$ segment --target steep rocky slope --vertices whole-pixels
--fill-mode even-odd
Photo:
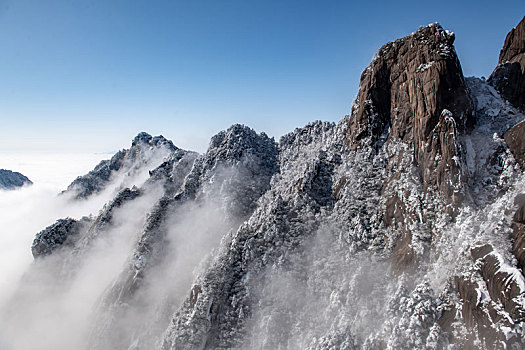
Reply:
[[[162,288],[156,292],[162,295],[160,300],[148,300],[143,297],[152,294],[144,291],[153,286],[157,290],[156,283],[167,283],[158,281],[158,270],[163,271],[171,264],[181,259],[180,255],[188,254],[172,246],[173,235],[188,234],[187,230],[195,223],[181,224],[187,216],[200,220],[187,211],[197,212],[212,222],[212,227],[203,226],[202,238],[195,234],[194,240],[205,239],[201,244],[210,248],[218,244],[223,234],[231,230],[236,230],[239,224],[249,216],[254,209],[257,199],[268,189],[270,178],[278,170],[276,161],[277,149],[275,142],[264,134],[259,135],[245,126],[235,125],[213,137],[208,150],[204,155],[196,159],[190,171],[177,191],[169,191],[157,202],[148,216],[143,230],[128,266],[105,296],[100,308],[100,319],[96,322],[90,344],[90,348],[114,348],[125,347],[132,343],[148,348],[152,347],[150,336],[160,337],[162,328],[169,320],[169,310],[173,308],[176,291]],[[202,252],[194,251],[185,259],[193,260],[195,265],[204,257]],[[176,271],[179,276],[189,272]],[[161,309],[165,316],[156,314]],[[148,310],[144,310],[143,305],[149,305]],[[174,252],[178,252],[178,256],[170,255]],[[151,317],[143,317],[144,313]],[[142,332],[145,336],[138,336]]]
[[[507,37],[498,66],[490,79],[464,78],[453,44],[454,34],[433,23],[382,47],[362,75],[359,90],[350,114],[337,123],[313,122],[282,137],[278,143],[263,133],[259,134],[244,125],[235,125],[213,137],[205,155],[181,150],[168,141],[142,134],[136,137],[130,150],[120,152],[67,189],[86,199],[105,189],[121,191],[96,216],[58,221],[38,234],[33,244],[35,261],[22,282],[7,330],[34,320],[38,304],[65,306],[60,301],[76,298],[79,288],[90,303],[74,345],[94,349],[222,349],[240,348],[281,349],[519,349],[525,347],[525,232],[524,117],[513,92],[520,89],[523,70],[504,68],[508,61],[521,63],[523,20]],[[99,260],[115,255],[119,256],[101,270]],[[140,181],[128,181],[135,171],[144,173]],[[95,275],[97,288],[82,289]],[[503,86],[497,74],[506,74]],[[22,317],[26,308],[30,311],[27,320]],[[40,286],[34,293],[27,286]],[[124,188],[132,182],[138,187]]]
[[[33,183],[27,177],[18,172],[14,172],[9,170],[4,169],[0,169],[0,189],[9,190],[24,186],[25,185],[30,185]]]
[[[454,134],[464,132],[474,124],[475,120],[472,106],[459,62],[453,46],[455,37],[453,33],[443,30],[438,24],[420,28],[414,34],[387,44],[381,48],[371,64],[366,68],[361,77],[360,90],[352,108],[347,143],[354,149],[365,144],[378,149],[385,141],[395,139],[411,145],[414,150],[414,160],[419,170],[425,188],[437,186],[446,198],[456,202],[458,198],[456,186],[459,180],[460,165],[451,159],[459,156]]]
[[[525,110],[525,16],[520,23],[508,33],[503,47],[500,53],[498,65],[490,77],[489,80],[501,94],[506,99],[521,110]]]
[[[359,93],[350,115],[336,125],[313,124],[284,137],[280,143],[280,171],[252,217],[231,237],[226,248],[216,257],[211,267],[197,279],[186,301],[174,315],[163,342],[163,349],[198,348],[391,348],[489,347],[522,346],[523,276],[517,272],[508,253],[509,236],[497,237],[504,241],[486,248],[486,255],[474,254],[477,244],[502,233],[485,228],[483,239],[464,225],[463,216],[480,215],[477,211],[495,213],[488,200],[502,195],[513,196],[519,189],[513,181],[519,181],[520,174],[501,137],[508,128],[525,117],[505,103],[490,86],[480,80],[464,81],[452,44],[453,36],[438,25],[430,25],[407,37],[385,45],[363,73]],[[460,245],[453,233],[466,229],[467,238]],[[483,295],[484,304],[471,300],[471,295]],[[462,279],[479,281],[466,287]],[[505,203],[509,212],[513,203]],[[488,185],[480,186],[479,179]]]

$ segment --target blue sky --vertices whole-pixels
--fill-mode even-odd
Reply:
[[[164,135],[182,147],[204,152],[212,135],[234,123],[242,123],[276,137],[316,119],[336,121],[349,112],[352,101],[356,94],[360,75],[380,46],[387,42],[415,31],[419,26],[437,21],[456,33],[456,47],[465,75],[488,76],[496,64],[506,33],[519,22],[525,13],[525,0],[475,1],[288,1],[189,0],[185,1],[107,1],[0,0],[0,152],[107,152],[129,146],[130,140],[140,131]]]

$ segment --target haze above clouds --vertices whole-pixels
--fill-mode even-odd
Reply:
[[[35,234],[58,219],[68,216],[79,217],[98,211],[103,203],[99,201],[87,207],[81,204],[73,205],[58,197],[58,193],[65,189],[70,182],[79,175],[87,173],[101,160],[110,157],[100,154],[8,154],[0,153],[0,167],[20,172],[28,177],[35,184],[20,189],[9,191],[0,191],[0,248],[0,274],[2,278],[0,282],[0,306],[4,303],[24,271],[33,259],[30,248]]]

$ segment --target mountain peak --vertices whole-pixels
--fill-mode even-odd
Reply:
[[[148,143],[152,140],[152,136],[149,134],[145,132],[141,132],[136,135],[132,142],[132,144],[133,146],[140,143]]]
[[[498,90],[503,97],[516,107],[525,110],[525,16],[518,25],[507,34],[503,47],[501,50],[498,65],[489,78],[489,82]]]
[[[498,64],[502,64],[515,61],[520,60],[518,56],[523,54],[525,51],[525,15],[522,20],[507,34],[504,45],[500,52],[499,60]]]
[[[275,141],[267,136],[264,132],[257,134],[257,132],[249,127],[241,124],[234,124],[226,130],[221,131],[212,137],[207,154],[213,154],[217,152],[221,153],[227,151],[228,155],[238,156],[240,157],[244,151],[251,149],[257,151],[257,148],[263,147],[264,148],[270,147],[271,148],[275,148]]]
[[[456,168],[451,160],[456,154],[456,144],[449,144],[453,139],[446,141],[447,136],[456,132],[464,132],[475,124],[473,107],[453,44],[455,37],[453,33],[443,29],[438,23],[422,26],[414,33],[384,45],[367,68],[362,72],[358,95],[352,108],[347,136],[347,144],[354,149],[370,144],[377,150],[387,140],[399,140],[413,145],[415,162],[418,166],[426,186],[438,186],[448,198],[453,191],[446,184],[454,184],[459,176],[456,171],[449,171],[445,174],[426,171],[428,167],[435,169]],[[441,159],[442,164],[431,164],[435,159]],[[447,123],[444,117],[448,117],[455,123]],[[444,141],[437,143],[433,141],[438,139]],[[442,157],[443,153],[449,156]]]
[[[239,123],[214,135],[205,154],[178,149],[162,136],[139,132],[129,149],[121,151],[72,184],[81,198],[104,191],[85,206],[90,209],[108,196],[115,196],[95,215],[79,220],[64,218],[36,234],[32,249],[35,260],[18,290],[5,322],[22,338],[27,334],[45,334],[37,341],[62,340],[64,322],[86,320],[58,347],[43,343],[39,348],[144,349],[294,348],[299,349],[449,349],[524,348],[525,308],[525,116],[507,102],[497,79],[464,78],[454,47],[454,34],[435,22],[382,46],[361,77],[358,94],[350,114],[337,123],[315,121],[276,140]],[[497,67],[500,76],[513,85],[523,71],[519,53]],[[521,24],[512,33],[509,48],[518,40]],[[90,307],[70,307],[75,300],[91,302]]]
[[[87,174],[79,177],[70,184],[65,192],[73,192],[76,198],[86,198],[93,194],[101,191],[117,174],[121,174],[124,178],[128,177],[132,177],[144,171],[148,171],[157,167],[173,153],[181,150],[175,146],[172,142],[161,135],[154,137],[145,132],[140,132],[133,140],[130,148],[119,151],[109,160],[103,160],[91,171]]]
[[[153,136],[146,132],[140,132],[135,137],[132,142],[132,146],[143,145],[154,146],[156,147],[162,145],[166,145],[169,149],[174,150],[178,149],[170,140],[166,139],[163,135]]]

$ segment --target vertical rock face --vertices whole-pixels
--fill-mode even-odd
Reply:
[[[359,92],[351,111],[346,140],[351,149],[370,147],[377,151],[381,148],[399,143],[405,144],[408,148],[402,152],[394,152],[389,155],[387,168],[393,172],[382,188],[387,207],[383,218],[387,227],[391,227],[396,222],[403,225],[403,233],[394,245],[393,261],[401,270],[416,263],[412,237],[414,227],[427,220],[421,213],[417,214],[408,192],[399,193],[398,179],[407,171],[407,160],[416,167],[423,190],[440,193],[447,204],[452,204],[446,209],[451,213],[464,196],[464,151],[459,137],[475,125],[474,109],[458,58],[453,45],[455,37],[453,33],[445,30],[437,23],[419,29],[410,35],[384,45],[361,75]]]
[[[511,62],[518,61],[522,62],[525,51],[525,16],[515,28],[514,28],[507,34],[503,48],[501,50],[498,64],[503,64],[507,62]]]
[[[504,139],[517,162],[525,169],[525,122],[521,122],[513,127],[504,134]]]
[[[514,255],[518,261],[518,267],[521,268],[523,273],[525,274],[525,193],[521,193],[514,199],[514,203],[518,206],[518,208],[513,218],[512,229],[513,227],[513,242],[512,251]]]
[[[510,102],[522,110],[525,110],[525,16],[519,24],[508,33],[503,47],[500,53],[498,65],[490,77],[489,82]]]
[[[354,149],[368,143],[377,148],[387,139],[395,139],[414,144],[414,158],[426,187],[437,186],[445,196],[454,200],[454,189],[450,184],[456,184],[459,179],[459,155],[458,145],[455,139],[458,132],[463,132],[474,125],[473,107],[467,91],[460,64],[453,46],[454,34],[445,30],[439,24],[435,24],[419,28],[417,32],[383,46],[368,68],[362,73],[359,92],[353,107],[347,141]]]

